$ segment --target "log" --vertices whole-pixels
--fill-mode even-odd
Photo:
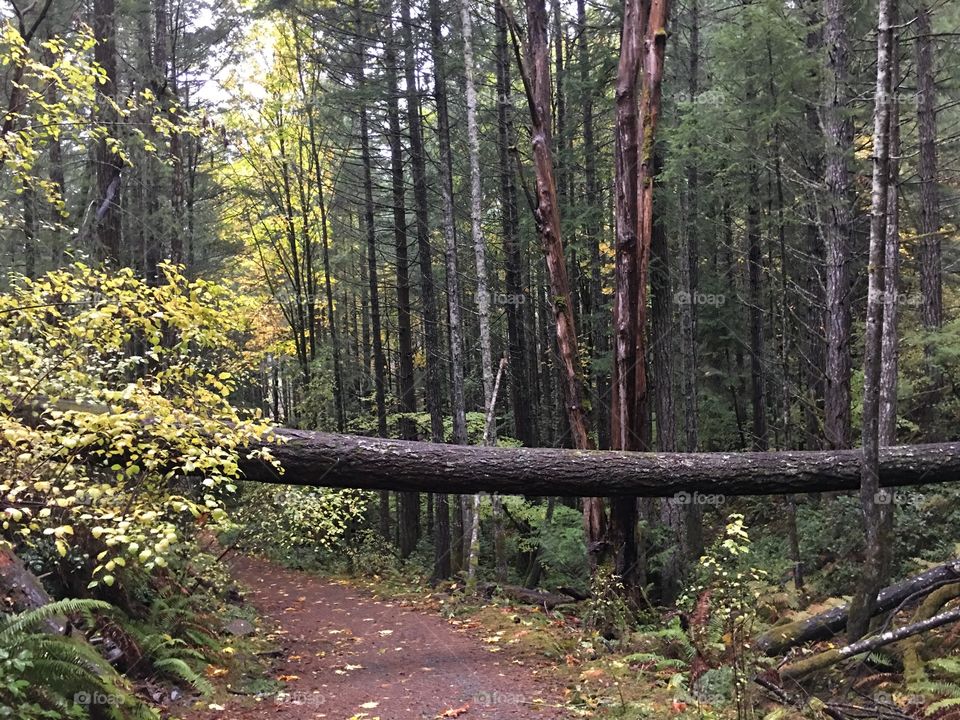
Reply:
[[[686,453],[660,453],[539,448],[513,448],[453,445],[278,428],[247,450],[268,449],[283,469],[281,474],[271,464],[240,451],[239,467],[246,480],[288,485],[463,494],[486,491],[504,494],[579,497],[676,497],[678,502],[721,503],[729,496],[859,491],[862,450]],[[930,485],[960,480],[960,442],[885,447],[880,450],[880,484],[884,487]],[[35,398],[28,402],[17,401],[15,415],[27,424],[36,424],[48,408],[95,413],[110,412],[105,405]]]
[[[722,503],[726,496],[783,494],[857,490],[860,482],[860,450],[717,453],[655,453],[559,449],[462,446],[284,429],[275,433],[283,442],[263,442],[284,469],[282,474],[260,459],[241,458],[240,467],[247,480],[291,485],[464,494],[482,491],[543,496],[606,496],[677,497],[680,502]],[[883,448],[881,452],[880,480],[883,486],[905,486],[960,481],[960,442]]]
[[[0,543],[0,598],[2,602],[0,612],[20,613],[36,609],[50,603],[51,599],[39,579],[26,566],[8,545]],[[53,617],[44,621],[43,628],[48,632],[56,634],[65,634],[67,627],[65,618]]]
[[[843,605],[806,619],[774,627],[758,638],[755,642],[755,647],[768,655],[779,655],[789,648],[800,644],[828,639],[845,629],[848,615],[848,605]],[[878,595],[874,614],[880,614],[892,610],[912,596],[920,596],[951,580],[960,580],[960,560],[955,560],[931,569],[883,589]]]
[[[851,644],[807,657],[785,666],[779,670],[780,677],[796,680],[845,660],[877,649],[884,646],[948,624],[960,621],[960,608],[955,608],[922,621],[874,635]]]
[[[487,597],[499,595],[519,603],[540,606],[547,610],[551,610],[559,606],[577,603],[576,599],[568,595],[510,585],[500,585],[493,583],[486,583],[480,588]]]

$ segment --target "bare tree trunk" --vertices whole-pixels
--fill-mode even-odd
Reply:
[[[609,349],[607,332],[608,322],[606,302],[603,292],[600,240],[601,233],[600,228],[603,203],[597,169],[597,152],[594,134],[593,91],[590,82],[592,68],[588,35],[585,0],[577,0],[577,24],[578,64],[580,85],[583,135],[584,192],[587,209],[582,230],[590,252],[590,304],[591,314],[590,329],[593,354],[593,407],[598,409],[607,404],[610,390],[608,374],[601,369],[603,357]],[[605,449],[610,447],[610,417],[607,412],[594,412],[598,446]]]
[[[59,134],[55,134],[49,141],[49,179],[52,185],[51,190],[57,199],[62,200],[65,187],[65,180],[62,141]],[[52,267],[59,268],[64,262],[65,247],[62,229],[66,208],[54,207],[51,221],[53,225],[50,260]],[[52,106],[59,101],[59,90],[56,83],[49,83],[46,89],[46,101]],[[48,67],[53,65],[54,57],[52,50],[45,46],[42,51],[43,55],[43,61]]]
[[[375,212],[372,185],[372,162],[370,148],[368,117],[362,92],[364,87],[363,80],[363,70],[361,65],[358,69],[358,88],[360,92],[360,124],[361,156],[363,169],[364,203],[364,227],[366,235],[367,268],[374,375],[378,435],[386,438],[387,432],[385,391],[386,361],[383,347],[381,323],[376,230],[375,223]]]
[[[510,63],[507,32],[507,20],[504,9],[498,4],[495,9],[496,31],[498,156],[501,197],[500,201],[505,261],[506,292],[512,301],[506,307],[510,363],[511,403],[513,410],[515,436],[527,446],[536,446],[538,439],[531,387],[533,380],[529,368],[527,333],[523,316],[525,305],[536,300],[524,292],[522,255],[519,240],[517,196],[510,155],[514,142]]]
[[[483,200],[480,173],[479,139],[477,124],[477,98],[474,77],[474,63],[472,37],[472,21],[469,1],[463,0],[461,4],[461,18],[463,39],[466,94],[467,124],[471,198],[471,232],[476,264],[477,282],[477,300],[479,323],[482,374],[486,423],[484,435],[495,441],[495,415],[490,412],[492,407],[494,380],[492,345],[490,329],[490,303],[491,299],[486,258],[486,241],[483,235],[481,224],[482,204]]]
[[[434,96],[437,109],[443,232],[445,245],[446,285],[447,290],[450,357],[450,388],[452,424],[452,439],[455,444],[464,445],[468,442],[465,412],[462,321],[461,302],[453,202],[452,165],[441,15],[439,0],[430,0],[431,47],[434,70]],[[449,511],[449,497],[445,494],[438,494],[436,506],[436,525],[434,529],[434,576],[440,579],[451,575],[451,535]],[[455,507],[459,508],[459,497],[455,495]]]
[[[334,320],[334,305],[330,256],[325,181],[316,129],[315,108],[318,88],[315,75],[307,82],[303,60],[304,54],[297,24],[295,22],[292,29],[296,47],[296,61],[298,77],[301,93],[307,106],[306,110],[311,161],[315,179],[320,218],[321,249],[324,278],[327,317],[334,362],[333,395],[337,428],[341,432],[345,431],[346,420],[340,339],[337,324]],[[311,293],[308,303],[312,308],[314,300]],[[308,272],[312,286],[312,266]]]
[[[661,452],[676,452],[677,446],[672,368],[676,354],[673,314],[674,299],[670,275],[668,242],[665,227],[658,221],[654,227],[651,249],[652,343],[654,390],[656,409],[657,449]],[[669,534],[660,578],[659,593],[660,601],[668,605],[675,601],[681,590],[688,546],[687,531],[687,517],[691,507],[671,500],[660,501],[660,520]]]
[[[424,334],[425,391],[427,409],[431,420],[431,435],[434,442],[442,442],[444,437],[441,395],[442,379],[438,350],[441,346],[437,305],[433,273],[429,223],[429,206],[425,154],[419,92],[416,73],[417,64],[409,0],[400,0],[400,6],[404,55],[404,69],[406,88],[406,99],[415,208],[417,248],[419,262],[421,298]]]
[[[98,141],[95,154],[95,169],[97,181],[97,196],[94,217],[95,256],[115,265],[121,264],[121,222],[120,211],[122,159],[105,137]],[[116,40],[116,16],[115,0],[93,0],[93,29],[97,42],[94,51],[94,58],[104,74],[103,81],[100,85],[97,109],[97,121],[103,125],[111,136],[117,133],[116,114],[112,106],[118,99],[118,74]]]
[[[760,213],[758,205],[759,188],[756,168],[750,168],[746,228],[748,271],[748,283],[750,342],[750,364],[752,419],[752,446],[754,450],[765,450],[769,445],[766,415],[766,403],[764,363],[764,346],[762,293],[762,252],[760,244]]]
[[[921,298],[921,321],[926,331],[936,331],[943,325],[942,266],[941,246],[942,238],[938,170],[935,41],[931,27],[931,14],[928,2],[921,2],[917,8],[916,23],[917,122],[919,146],[920,209],[918,227],[920,236],[919,255]],[[932,361],[933,347],[929,342],[924,348],[927,367],[927,381],[919,415],[927,437],[933,441],[943,434],[938,425],[937,410],[945,389],[943,373]]]
[[[832,448],[845,448],[851,445],[850,387],[851,365],[850,345],[851,325],[850,293],[851,289],[850,255],[852,217],[851,182],[849,159],[852,154],[853,130],[849,110],[849,41],[847,37],[846,11],[843,0],[824,0],[825,22],[823,32],[827,60],[825,98],[822,114],[822,122],[826,144],[825,160],[826,210],[823,225],[826,254],[826,335],[827,339],[825,405],[825,433],[828,446]]]
[[[919,143],[920,210],[919,229],[921,237],[920,250],[920,272],[922,299],[921,318],[925,327],[929,329],[939,328],[943,322],[942,292],[941,227],[938,176],[936,104],[937,94],[935,76],[936,71],[934,46],[935,40],[932,34],[929,6],[925,2],[917,9],[916,24],[917,112]]]
[[[479,539],[480,521],[479,514],[481,502],[481,495],[477,493],[472,496],[470,519],[469,546],[469,555],[467,563],[467,588],[472,592],[476,589],[477,573],[479,565]],[[493,385],[489,403],[485,411],[486,418],[483,444],[487,447],[492,447],[496,445],[495,425],[493,418],[495,414],[496,402],[503,373],[507,363],[506,356],[500,362]],[[502,554],[503,550],[502,525],[502,507],[499,503],[499,496],[494,500],[495,522],[499,524],[499,548],[496,560],[496,564],[498,575],[505,567],[505,559]]]
[[[686,211],[680,267],[681,301],[680,305],[682,381],[684,402],[685,448],[688,452],[696,452],[699,443],[697,402],[698,384],[698,355],[696,321],[697,307],[694,298],[698,288],[699,270],[699,169],[696,161],[690,161],[686,168],[687,186],[683,196]],[[689,9],[689,75],[688,88],[689,100],[695,108],[699,92],[699,55],[700,51],[699,28],[699,0],[692,0]]]
[[[868,272],[868,296],[864,361],[864,387],[862,439],[863,457],[860,494],[865,530],[865,558],[857,590],[851,602],[847,636],[852,643],[867,634],[877,595],[888,571],[889,555],[888,517],[893,511],[888,497],[880,493],[879,462],[879,421],[885,272],[884,268],[889,174],[890,126],[892,99],[892,66],[895,0],[879,0],[878,15],[877,60],[873,142],[873,169],[871,203],[870,243]]]
[[[398,101],[400,94],[397,77],[396,42],[392,25],[392,9],[389,0],[384,4],[388,11],[388,25],[384,47],[384,62],[386,71],[388,92],[387,108],[391,162],[394,231],[396,255],[398,361],[398,394],[400,417],[400,436],[408,440],[417,439],[416,426],[412,416],[416,411],[408,255],[408,241],[406,231],[404,176]],[[399,494],[400,554],[407,558],[415,549],[418,537],[420,499],[417,492]]]
[[[890,110],[889,125],[889,151],[885,229],[883,321],[879,402],[879,446],[895,445],[896,439],[899,351],[898,330],[899,308],[898,310],[900,269],[899,206],[900,130],[899,102],[895,101],[899,94],[900,83],[899,72],[899,45],[894,41],[891,60],[892,85],[894,101]]]

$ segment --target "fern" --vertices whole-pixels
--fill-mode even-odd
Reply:
[[[204,695],[211,695],[215,689],[205,678],[189,666],[188,660],[206,663],[206,659],[202,652],[188,646],[185,641],[167,634],[154,633],[154,634],[139,633],[133,629],[145,656],[149,659],[153,667],[159,674],[163,674],[176,681],[184,682]]]
[[[54,618],[72,614],[89,613],[95,610],[109,610],[113,607],[104,601],[85,599],[68,599],[48,604],[7,618],[0,622],[0,643],[6,643],[8,639],[25,633],[30,630],[36,629],[41,623]]]
[[[936,696],[940,698],[925,708],[925,715],[932,716],[951,708],[960,708],[960,659],[949,657],[930,659],[925,664],[925,668],[941,676],[940,678],[931,678],[913,684],[912,688],[916,691],[927,695]]]
[[[666,658],[656,653],[644,652],[640,652],[625,656],[622,660],[628,663],[636,663],[643,664],[652,663],[656,671],[667,669],[686,670],[689,664],[682,660]]]
[[[929,705],[925,710],[925,714],[929,716],[948,708],[953,708],[960,707],[960,693],[956,693],[953,697],[946,698],[935,702]]]
[[[154,661],[154,667],[159,671],[171,676],[178,678],[192,686],[205,695],[210,695],[214,693],[214,689],[211,683],[191,668],[183,659],[176,657],[168,657]]]
[[[46,716],[48,711],[73,715],[77,709],[78,695],[109,697],[111,701],[99,707],[110,717],[120,719],[132,715],[141,720],[156,720],[156,713],[133,696],[124,680],[94,648],[74,638],[44,632],[41,626],[50,619],[111,609],[109,604],[95,600],[67,599],[15,615],[0,618],[0,681],[0,709],[7,714],[23,718]]]

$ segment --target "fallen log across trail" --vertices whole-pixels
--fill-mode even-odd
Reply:
[[[282,474],[260,459],[241,458],[240,467],[246,480],[290,485],[452,493],[492,492],[527,495],[676,497],[677,502],[723,502],[723,496],[788,494],[855,490],[860,487],[861,450],[687,453],[653,453],[559,449],[464,446],[283,429],[275,431],[281,442],[263,442],[283,468]],[[881,450],[880,479],[882,486],[912,486],[960,480],[960,443],[948,443],[891,447]]]

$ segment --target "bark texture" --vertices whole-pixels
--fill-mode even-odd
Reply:
[[[543,448],[505,448],[450,445],[283,429],[275,433],[284,442],[264,442],[284,470],[282,476],[260,459],[240,458],[240,466],[247,480],[281,484],[462,493],[480,491],[549,496],[623,496],[670,497],[682,492],[721,493],[725,495],[760,495],[855,490],[860,487],[861,450],[724,453],[651,453]],[[880,449],[879,481],[882,487],[912,486],[960,480],[960,442],[948,443],[892,447]]]

